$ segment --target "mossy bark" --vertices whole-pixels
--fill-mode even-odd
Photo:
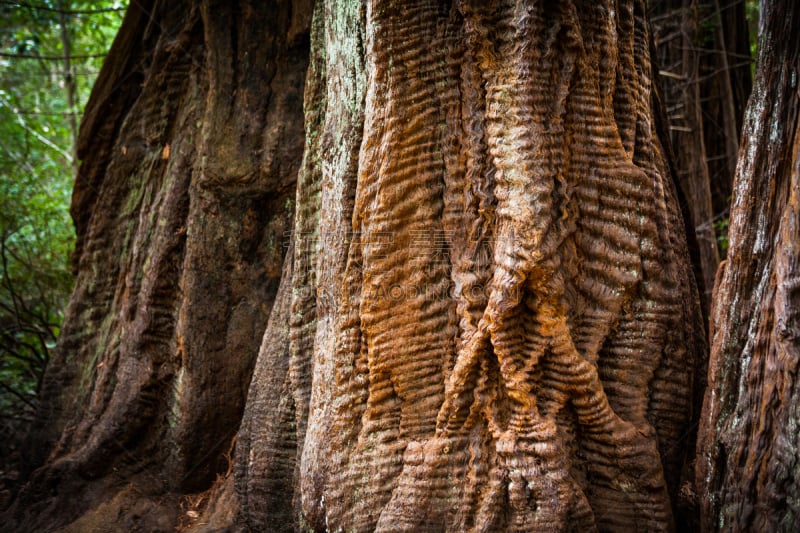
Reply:
[[[292,200],[303,147],[302,97],[308,57],[309,7],[302,2],[149,1],[132,3],[87,105],[79,141],[80,170],[71,205],[78,238],[74,259],[77,279],[56,352],[45,377],[40,411],[26,447],[30,481],[18,496],[7,523],[26,531],[54,530],[85,514],[73,529],[100,523],[126,530],[172,531],[180,495],[205,490],[228,465],[224,456],[238,429],[257,352],[278,287],[293,216],[285,207]]]

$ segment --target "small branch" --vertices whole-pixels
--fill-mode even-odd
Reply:
[[[53,150],[65,157],[67,161],[72,162],[72,158],[70,154],[66,152],[39,133],[29,127],[21,116],[17,113],[16,109],[3,99],[0,99],[0,104],[12,111],[21,127],[33,135],[38,140]],[[63,57],[58,59],[63,60]]]
[[[12,421],[16,421],[25,423],[29,423],[32,419],[32,413],[22,410],[22,415],[9,414],[5,413],[0,413],[0,420]]]
[[[27,116],[28,115],[61,116],[67,117],[73,115],[73,113],[67,112],[43,112],[23,111],[17,110],[17,115],[23,115]]]
[[[25,2],[13,2],[4,0],[0,0],[0,5],[5,5],[13,7],[17,7],[64,14],[67,15],[89,15],[113,12],[120,12],[125,11],[125,8],[106,8],[86,10],[64,10],[42,5],[36,5]]]
[[[32,401],[24,396],[19,392],[15,390],[5,383],[0,382],[0,386],[5,390],[13,395],[30,407],[30,408],[35,409],[36,406],[32,403]]]
[[[11,357],[25,362],[30,366],[39,368],[46,365],[48,358],[48,353],[43,354],[44,358],[40,356],[36,346],[30,343],[17,338],[13,333],[23,331],[18,329],[8,328],[0,334],[0,338],[2,338],[4,346],[0,349],[0,353],[5,353]],[[26,355],[17,351],[17,347],[26,348],[33,355]],[[46,344],[44,348],[46,351]]]
[[[14,58],[19,59],[34,59],[41,60],[64,61],[64,56],[55,56],[31,54],[18,54],[14,53],[0,52],[0,57]],[[84,54],[82,55],[74,55],[70,56],[70,59],[88,59],[105,57],[108,54]]]
[[[673,73],[669,71],[665,70],[659,70],[659,75],[663,76],[664,77],[684,81],[682,80],[687,80],[687,77],[679,74]]]
[[[27,72],[12,70],[5,70],[3,75],[14,76],[19,76],[20,78],[29,79],[31,76],[52,77],[53,73],[49,71],[41,72],[33,71]],[[91,69],[83,69],[77,70],[73,69],[73,74],[76,76],[82,76],[93,77],[99,75],[99,70]],[[29,112],[24,112],[20,111],[21,114],[49,114],[44,112],[39,113]]]
[[[17,164],[27,169],[30,174],[34,174],[35,170],[28,160],[28,159],[10,150],[11,149],[3,144],[0,144],[0,148],[7,154],[9,158]]]

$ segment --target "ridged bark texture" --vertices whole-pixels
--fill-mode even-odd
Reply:
[[[84,514],[71,530],[88,531],[100,523],[103,531],[173,531],[179,495],[204,490],[228,467],[224,457],[239,426],[252,370],[281,276],[285,236],[291,229],[295,180],[303,149],[302,97],[307,66],[309,9],[299,1],[297,10],[288,2],[154,1],[133,2],[89,101],[81,129],[79,152],[82,163],[73,198],[72,211],[78,236],[75,258],[77,281],[54,359],[48,368],[36,427],[30,437],[28,464],[37,468],[5,524],[23,531],[50,531]]]
[[[286,349],[281,364],[256,364],[281,374],[263,378],[276,396],[268,400],[256,375],[238,441],[234,470],[242,520],[254,530],[438,531],[671,530],[691,427],[694,372],[704,364],[703,326],[675,190],[655,128],[645,2],[365,2],[327,0],[316,5],[306,95],[306,151],[298,182],[290,311],[275,306],[270,324],[289,323],[277,346],[262,345],[261,360]]]
[[[48,374],[46,397],[34,440],[45,455],[11,516],[23,530],[51,530],[77,518],[65,531],[118,530],[165,531],[175,527],[179,496],[209,488],[238,427],[230,476],[211,489],[212,501],[199,520],[183,513],[182,529],[362,531],[661,531],[673,529],[692,433],[695,372],[704,365],[703,326],[674,185],[657,132],[644,0],[472,1],[319,0],[313,10],[303,2],[207,2],[134,3],[89,106],[82,134],[82,174],[76,187],[74,211],[79,236],[78,281],[57,356]],[[286,211],[294,211],[292,244],[282,258]]]
[[[753,93],[746,112],[743,140],[734,188],[728,259],[719,277],[712,317],[712,346],[709,367],[709,381],[701,421],[697,475],[704,529],[727,531],[796,531],[800,518],[800,382],[798,378],[800,310],[800,93],[797,88],[800,62],[800,6],[795,2],[763,2],[762,21]]]

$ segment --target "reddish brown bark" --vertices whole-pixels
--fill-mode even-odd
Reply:
[[[800,197],[800,94],[797,81],[800,61],[800,6],[795,2],[763,3],[762,26],[753,94],[746,113],[742,148],[734,187],[728,260],[719,278],[713,314],[713,334],[708,387],[703,410],[697,473],[701,494],[703,526],[705,530],[744,531],[793,531],[800,520],[800,447],[797,424],[800,407],[800,382],[798,378],[798,324],[800,264]]]
[[[618,12],[595,2],[527,5],[419,2],[404,7],[373,1],[364,14],[350,3],[329,2],[312,40],[312,58],[307,91],[306,163],[299,179],[292,304],[270,324],[289,323],[288,343],[262,347],[261,360],[288,361],[284,379],[254,378],[245,417],[235,463],[242,518],[253,528],[270,521],[276,507],[288,509],[290,493],[296,516],[286,529],[421,530],[670,529],[691,418],[693,372],[702,359],[702,326],[672,183],[654,127],[644,4],[623,2]],[[262,379],[293,395],[271,400],[258,383]],[[321,150],[329,132],[342,132],[340,152]],[[332,98],[342,86],[350,88],[346,105]],[[252,431],[269,426],[269,436]]]
[[[167,530],[177,522],[180,495],[208,488],[215,473],[225,473],[224,455],[238,426],[233,465],[199,520],[184,514],[179,524],[194,529],[409,531],[671,530],[691,437],[696,369],[703,365],[703,326],[674,185],[655,120],[644,1],[474,2],[328,0],[317,4],[307,53],[308,6],[296,3],[160,3],[130,15],[90,105],[83,135],[85,161],[74,207],[79,235],[78,283],[38,429],[49,455],[18,500],[13,519],[25,527],[80,531],[96,526]],[[298,167],[292,246],[279,275],[282,235],[288,199]],[[122,83],[114,54],[139,73],[135,87]],[[304,132],[298,97],[307,64]],[[73,492],[77,501],[47,494]]]

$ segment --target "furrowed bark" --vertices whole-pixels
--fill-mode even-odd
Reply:
[[[292,383],[294,421],[281,409],[247,406],[246,419],[280,427],[263,445],[277,457],[297,445],[299,466],[281,461],[281,502],[294,492],[292,526],[279,521],[253,472],[257,465],[243,447],[236,459],[243,519],[250,525],[323,530],[418,530],[671,529],[692,415],[694,369],[703,366],[703,326],[674,188],[654,127],[648,35],[643,3],[622,3],[619,10],[592,2],[506,4],[414,2],[407,5],[329,1],[317,6],[306,98],[306,162],[299,178],[289,352],[283,383]],[[344,141],[336,150],[320,149],[329,134]]]
[[[301,2],[156,4],[123,30],[119,49],[140,50],[138,87],[114,83],[115,66],[97,91],[86,128],[86,173],[75,196],[80,239],[79,282],[50,386],[68,391],[46,404],[41,427],[56,423],[48,458],[20,498],[16,520],[41,529],[73,520],[72,531],[113,524],[155,531],[174,526],[180,496],[208,488],[238,427],[231,471],[204,496],[212,500],[200,518],[178,523],[188,529],[408,531],[671,530],[691,438],[695,373],[704,358],[702,319],[674,186],[654,117],[649,33],[643,1],[481,2],[320,0],[312,10]],[[297,173],[292,243],[284,259],[279,246]],[[43,494],[49,490],[77,490],[77,505]],[[117,123],[105,125],[101,105]]]
[[[96,526],[122,530],[173,531],[180,495],[205,490],[228,465],[224,456],[239,426],[252,369],[281,276],[285,236],[291,228],[293,191],[303,143],[302,96],[308,53],[308,17],[301,1],[295,10],[290,3],[134,2],[93,91],[81,130],[79,153],[83,162],[73,198],[72,211],[79,237],[75,257],[77,281],[55,357],[48,369],[37,424],[29,439],[29,467],[37,468],[6,521],[22,530],[53,530],[81,516],[70,528],[79,531]]]
[[[762,4],[762,23],[754,89],[746,112],[742,147],[734,187],[728,259],[719,277],[712,317],[713,331],[708,387],[701,419],[697,465],[697,482],[701,496],[702,525],[706,530],[741,531],[747,530],[792,531],[800,520],[798,417],[800,410],[800,385],[797,376],[800,255],[798,251],[800,204],[800,94],[797,89],[797,78],[800,67],[800,6],[792,2]]]

